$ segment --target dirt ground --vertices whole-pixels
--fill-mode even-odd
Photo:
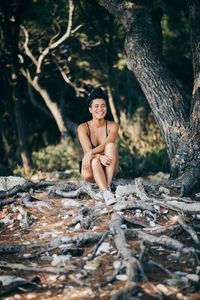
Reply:
[[[46,206],[24,207],[20,212],[22,193],[15,196],[15,202],[2,207],[0,211],[0,219],[5,221],[0,224],[0,246],[4,247],[0,254],[0,298],[8,300],[21,299],[49,299],[53,300],[90,299],[114,299],[114,295],[127,286],[126,271],[122,269],[117,276],[111,283],[106,282],[111,278],[116,267],[123,263],[123,258],[119,256],[113,237],[110,233],[103,242],[107,249],[97,252],[93,260],[89,261],[88,259],[95,249],[97,242],[91,242],[78,246],[72,243],[66,247],[56,247],[54,250],[52,241],[62,237],[74,237],[84,233],[90,234],[103,233],[110,230],[109,226],[112,215],[116,212],[113,206],[107,207],[85,195],[74,199],[79,206],[68,207],[64,205],[63,198],[48,194],[48,189],[37,191],[32,191],[31,195],[41,201],[31,201],[34,203],[39,202],[46,203]],[[147,280],[139,280],[133,283],[132,291],[128,298],[120,297],[115,299],[180,299],[186,300],[193,299],[200,299],[200,284],[199,280],[200,268],[197,257],[190,253],[182,253],[176,250],[165,248],[159,245],[152,245],[147,247],[142,264]],[[83,228],[79,222],[69,227],[68,225],[82,208],[95,208],[92,212],[92,221],[88,229]],[[143,216],[140,210],[126,210],[119,213],[130,220],[140,221],[150,227],[151,220]],[[186,231],[177,228],[172,235],[179,241],[190,247],[199,248]],[[164,213],[165,208],[161,208],[162,214],[158,214],[155,226],[159,225],[165,227],[170,226],[171,218],[177,213],[169,209],[167,214]],[[193,280],[177,282],[171,285],[166,280],[174,277],[155,265],[149,263],[151,260],[161,265],[173,274],[177,273],[184,278],[188,273]],[[141,252],[141,240],[126,233],[128,247],[138,257]],[[194,219],[190,213],[184,217],[191,223],[199,225],[200,220]],[[28,216],[28,224],[23,223],[24,211]],[[130,224],[123,228],[133,228]],[[20,251],[16,250],[17,245],[21,247]],[[37,254],[41,250],[46,250],[42,253]],[[5,246],[10,250],[5,252]],[[13,251],[8,246],[13,246]],[[135,225],[136,228],[142,228],[139,226]],[[200,232],[196,231],[199,237]],[[30,267],[27,269],[23,266]]]

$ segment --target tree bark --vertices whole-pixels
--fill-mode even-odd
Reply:
[[[199,132],[200,128],[200,5],[198,0],[188,0],[189,6],[190,28],[190,34],[191,48],[193,67],[194,76],[193,97],[192,101],[193,100],[191,113],[190,120],[190,126],[192,127],[193,131]]]
[[[13,101],[17,131],[18,135],[18,143],[19,151],[22,161],[25,173],[26,174],[31,171],[32,166],[31,161],[31,157],[30,153],[28,149],[28,141],[26,132],[26,128],[20,106],[20,100],[18,95],[20,78],[19,74],[19,70],[18,55],[19,51],[18,47],[19,35],[19,28],[22,14],[24,6],[24,1],[22,0],[15,6],[11,7],[6,2],[1,4],[1,14],[2,18],[1,20],[2,52],[2,56],[4,56],[4,67],[9,84],[11,88],[11,94]]]
[[[200,141],[199,130],[200,108],[199,103],[200,99],[199,94],[199,88],[200,46],[200,36],[199,32],[200,24],[200,3],[196,0],[189,0],[191,24],[191,36],[195,76],[193,99],[190,118],[187,118],[184,103],[184,98],[176,84],[173,74],[169,72],[162,56],[162,45],[160,21],[161,16],[159,12],[150,7],[145,0],[138,6],[137,1],[133,2],[114,0],[97,0],[99,4],[103,6],[121,22],[128,31],[125,43],[125,48],[128,68],[133,72],[139,82],[153,112],[156,121],[160,129],[166,145],[171,167],[171,179],[175,180],[174,185],[181,189],[181,194],[187,194],[196,186],[200,178]]]
[[[13,86],[13,96],[14,110],[17,128],[18,138],[18,147],[20,155],[22,160],[24,171],[26,175],[31,172],[32,166],[32,162],[28,144],[28,140],[27,135],[25,122],[24,117],[22,110],[20,101],[17,96],[16,93],[16,88],[17,87]]]

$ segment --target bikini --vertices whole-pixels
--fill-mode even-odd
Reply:
[[[90,128],[88,122],[86,122],[87,126],[88,126],[89,134],[88,136],[93,150],[95,148],[98,146],[96,146],[92,143],[91,136]],[[79,161],[79,170],[81,174],[82,165],[82,161]],[[108,136],[107,121],[106,119],[106,138]]]

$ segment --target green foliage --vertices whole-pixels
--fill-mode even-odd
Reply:
[[[124,112],[121,112],[121,123],[120,127],[123,133],[123,135],[117,141],[119,153],[120,169],[120,175],[128,177],[143,176],[152,174],[160,171],[165,172],[169,172],[169,161],[163,140],[157,125],[156,125],[152,114],[149,110],[144,107],[137,108],[132,116],[128,118]]]
[[[130,148],[126,145],[118,143],[120,168],[119,169],[120,171],[118,175],[120,177],[127,177],[131,178],[141,176],[145,176],[157,173],[157,172],[161,171],[165,173],[169,173],[169,160],[165,148],[161,147],[158,145],[143,154],[142,154],[136,149],[134,154],[130,152]]]
[[[74,141],[70,141],[66,144],[51,145],[39,150],[32,153],[33,167],[33,171],[29,175],[30,177],[34,174],[40,171],[43,172],[65,171],[68,170],[78,170],[79,162],[81,158],[81,149],[78,142],[76,138]],[[24,172],[22,166],[18,165],[13,172],[13,175],[24,176]]]
[[[37,152],[33,152],[33,161],[34,169],[38,171],[48,172],[57,171],[64,171],[68,169],[76,169],[78,166],[78,162],[80,159],[80,154],[79,147],[77,147],[78,141],[77,143],[77,139],[75,142],[71,142],[66,145],[66,144],[51,145]]]

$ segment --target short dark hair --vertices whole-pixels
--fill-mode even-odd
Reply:
[[[100,98],[105,100],[107,104],[108,98],[108,97],[103,91],[101,88],[102,87],[97,87],[99,88],[95,88],[91,93],[87,99],[87,102],[86,100],[88,107],[91,107],[91,104],[92,100]]]

